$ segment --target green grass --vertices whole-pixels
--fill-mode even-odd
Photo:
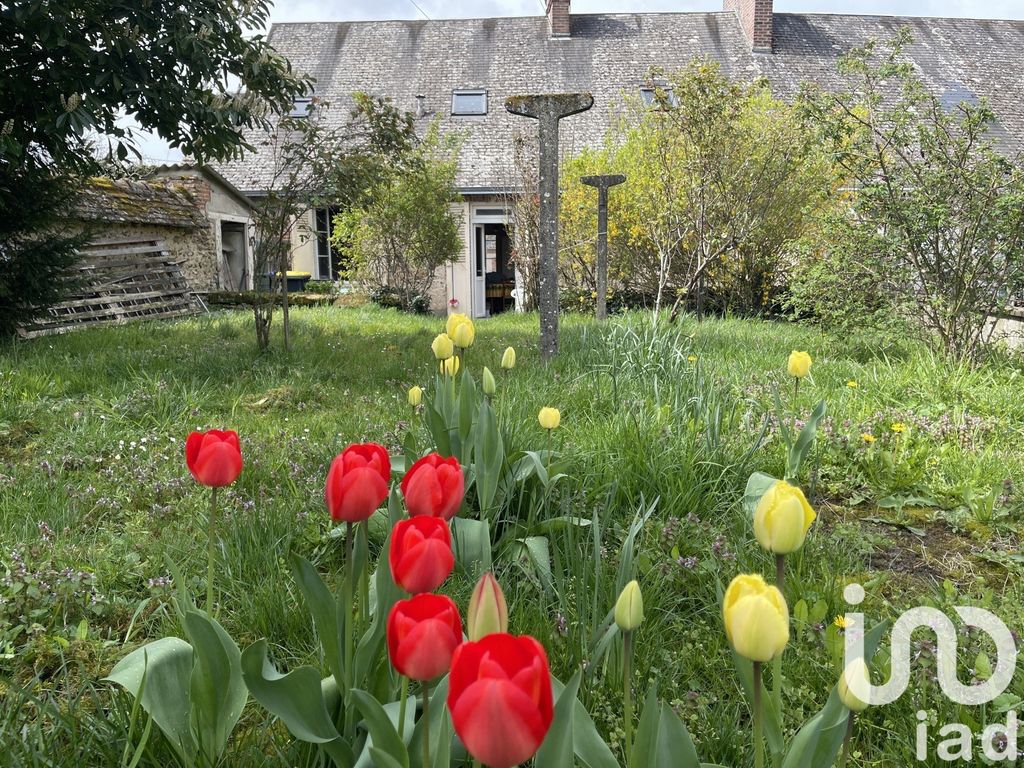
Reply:
[[[506,344],[519,350],[518,367],[499,376],[498,411],[512,446],[542,450],[545,438],[535,414],[545,404],[563,412],[555,443],[569,469],[550,503],[552,513],[599,519],[600,534],[566,533],[553,542],[556,591],[547,591],[514,562],[498,573],[511,602],[513,631],[534,633],[545,643],[560,678],[588,663],[584,698],[601,728],[615,740],[622,726],[617,654],[592,664],[593,632],[613,603],[619,549],[634,514],[655,505],[636,543],[635,569],[644,591],[648,617],[638,635],[639,691],[653,679],[691,727],[704,760],[739,767],[751,764],[747,719],[720,624],[718,590],[740,571],[771,571],[739,509],[746,478],[753,470],[782,473],[782,449],[766,417],[777,389],[786,407],[805,415],[823,398],[831,410],[804,480],[821,517],[803,553],[793,560],[787,596],[810,606],[816,621],[796,626],[786,658],[788,727],[794,728],[823,702],[837,674],[833,617],[844,612],[841,588],[852,579],[869,585],[868,616],[878,620],[920,603],[988,605],[1014,629],[1021,630],[1020,535],[1024,473],[1024,403],[1020,360],[999,357],[978,368],[954,367],[913,346],[884,358],[865,340],[833,339],[809,327],[727,319],[652,329],[647,314],[617,319],[602,327],[580,317],[564,318],[561,357],[544,367],[535,355],[536,316],[505,316],[481,323],[467,362],[476,375],[484,364],[495,371]],[[284,561],[289,548],[301,552],[325,572],[337,571],[341,558],[322,504],[322,485],[330,461],[349,441],[376,440],[397,451],[407,430],[420,428],[406,402],[406,388],[433,382],[429,344],[441,323],[369,308],[294,310],[293,353],[256,356],[248,314],[226,313],[174,323],[94,330],[0,347],[0,576],[0,689],[0,742],[10,746],[0,765],[119,765],[129,704],[98,681],[129,648],[178,629],[169,602],[167,556],[180,565],[194,595],[204,592],[206,494],[193,483],[183,463],[183,440],[192,429],[231,427],[241,434],[247,468],[226,495],[220,558],[221,620],[241,646],[267,636],[277,663],[286,666],[315,658],[315,640]],[[861,720],[854,766],[912,765],[914,712],[926,708],[941,722],[998,717],[944,704],[933,682]],[[313,758],[251,701],[229,756],[231,765],[313,765]],[[815,366],[795,397],[784,372],[786,356],[794,348],[810,350]],[[142,764],[168,765],[166,750],[154,739]],[[471,583],[458,575],[446,589],[464,605]],[[975,638],[961,661],[969,667],[982,644]],[[991,510],[980,499],[997,487]]]

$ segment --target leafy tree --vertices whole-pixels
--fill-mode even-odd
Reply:
[[[831,189],[827,163],[816,148],[816,138],[793,108],[773,98],[765,81],[745,85],[728,80],[715,62],[696,58],[677,74],[652,73],[653,104],[628,100],[622,122],[602,152],[585,154],[571,173],[566,173],[568,196],[585,194],[576,181],[583,173],[624,172],[628,182],[609,197],[610,266],[628,287],[654,296],[656,309],[673,297],[672,318],[686,302],[700,312],[709,293],[717,296],[721,306],[747,312],[761,311],[773,301],[788,248],[813,221],[811,214]],[[563,226],[570,249],[575,243],[578,275],[587,280],[593,259],[593,207],[568,204]]]
[[[9,164],[0,162],[0,248],[0,337],[12,336],[21,325],[44,313],[47,307],[59,301],[67,289],[73,285],[68,272],[78,258],[77,250],[87,239],[84,233],[69,234],[62,226],[73,203],[76,188],[66,180],[37,170],[30,174],[12,173]]]
[[[793,296],[798,309],[813,309],[824,300],[842,308],[852,304],[847,286],[831,284],[826,278],[840,269],[854,282],[874,288],[869,306],[859,303],[851,309],[861,316],[874,314],[885,322],[895,314],[919,328],[930,342],[959,360],[975,356],[991,334],[990,316],[1024,285],[1024,171],[1020,159],[999,153],[990,131],[996,117],[984,101],[948,105],[927,90],[902,52],[911,37],[905,29],[885,47],[872,43],[852,51],[840,63],[841,72],[850,79],[851,91],[833,94],[810,88],[805,95],[805,107],[829,139],[851,193],[843,215],[832,217],[818,267],[812,265],[803,272],[806,283]]]
[[[120,121],[124,113],[197,160],[228,159],[246,147],[245,130],[269,125],[270,115],[287,113],[295,96],[308,90],[309,80],[293,73],[288,62],[271,50],[263,36],[250,33],[267,25],[271,3],[266,0],[193,0],[189,2],[141,2],[137,0],[15,0],[0,4],[0,158],[18,163],[28,155],[63,168],[92,169],[94,161],[88,137],[93,132],[109,137],[111,153],[125,159],[132,147],[131,129]]]
[[[461,251],[462,245],[457,222],[449,207],[460,199],[455,183],[458,151],[457,141],[450,137],[441,137],[434,125],[424,139],[401,166],[384,175],[370,190],[365,203],[347,210],[338,217],[335,239],[338,244],[349,248],[352,258],[351,276],[367,285],[373,293],[393,293],[403,308],[424,311],[427,307],[427,294],[439,267],[455,258]]]
[[[347,122],[339,127],[331,127],[328,104],[314,101],[306,117],[283,117],[260,143],[270,171],[265,194],[256,200],[252,214],[257,236],[254,248],[254,270],[256,275],[279,274],[285,349],[290,348],[287,281],[284,277],[290,267],[295,246],[307,240],[311,234],[302,224],[311,210],[321,207],[360,205],[375,188],[378,179],[389,174],[389,169],[403,168],[416,140],[410,115],[399,111],[388,101],[357,92],[353,97],[355,104]],[[275,296],[261,289],[259,283],[253,307],[258,350],[266,350],[269,346]]]

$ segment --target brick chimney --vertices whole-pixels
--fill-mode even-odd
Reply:
[[[741,27],[755,52],[771,52],[773,41],[773,0],[724,0],[724,9],[735,11],[739,19]]]
[[[568,38],[571,34],[571,25],[570,10],[571,0],[546,0],[547,14],[549,24],[550,34],[552,38]]]

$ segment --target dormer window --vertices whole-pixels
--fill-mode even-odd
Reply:
[[[287,116],[294,118],[308,118],[312,103],[312,98],[296,98],[293,103],[293,107]]]
[[[487,115],[487,90],[454,90],[452,97],[452,106],[451,111],[452,115]]]
[[[659,86],[649,87],[645,86],[640,88],[641,99],[646,107],[656,107],[659,103],[659,94],[673,107],[678,106],[678,101],[671,86]]]

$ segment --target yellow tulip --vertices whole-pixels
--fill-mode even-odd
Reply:
[[[454,377],[458,372],[460,368],[460,358],[453,356],[446,359],[440,364],[441,368],[441,373],[445,375]]]
[[[510,370],[516,366],[516,353],[514,347],[508,346],[504,352],[501,361],[501,369]]]
[[[469,316],[463,313],[452,313],[448,315],[446,322],[446,332],[449,337],[453,337],[456,326],[464,322],[471,322]]]
[[[482,390],[485,395],[492,396],[496,393],[496,382],[494,377],[489,368],[485,366],[483,370],[482,379]]]
[[[472,593],[467,614],[467,634],[470,641],[477,641],[486,635],[508,632],[508,611],[506,601],[500,586],[490,571],[482,575]]]
[[[560,424],[560,413],[558,409],[547,407],[543,407],[538,414],[538,420],[542,428],[549,430],[557,429]]]
[[[756,506],[753,524],[756,539],[763,548],[781,556],[795,552],[803,546],[807,532],[817,515],[807,501],[801,489],[783,480],[777,480],[763,495]]]
[[[413,386],[408,391],[408,399],[409,405],[415,408],[421,404],[423,391],[419,386]]]
[[[628,632],[637,629],[643,621],[644,615],[643,598],[638,582],[634,580],[627,584],[620,594],[614,609],[614,620],[621,631]]]
[[[447,334],[456,346],[460,348],[465,349],[471,346],[475,339],[475,327],[471,319],[463,314],[454,314],[448,317],[447,328]]]
[[[799,379],[805,378],[809,373],[810,368],[812,364],[812,357],[805,351],[799,351],[795,350],[790,353],[787,367],[789,375]]]
[[[752,661],[765,663],[771,660],[782,652],[789,640],[789,616],[788,607],[782,593],[774,586],[768,585],[760,575],[748,574],[735,577],[726,592],[723,607],[723,616],[727,637],[738,654]]]
[[[861,712],[868,708],[869,704],[865,699],[869,691],[870,679],[867,665],[861,657],[852,661],[844,670],[838,682],[837,691],[839,698],[846,707],[853,712]]]
[[[441,360],[446,360],[452,357],[454,350],[452,340],[445,334],[438,334],[432,342],[431,347],[436,359]]]

